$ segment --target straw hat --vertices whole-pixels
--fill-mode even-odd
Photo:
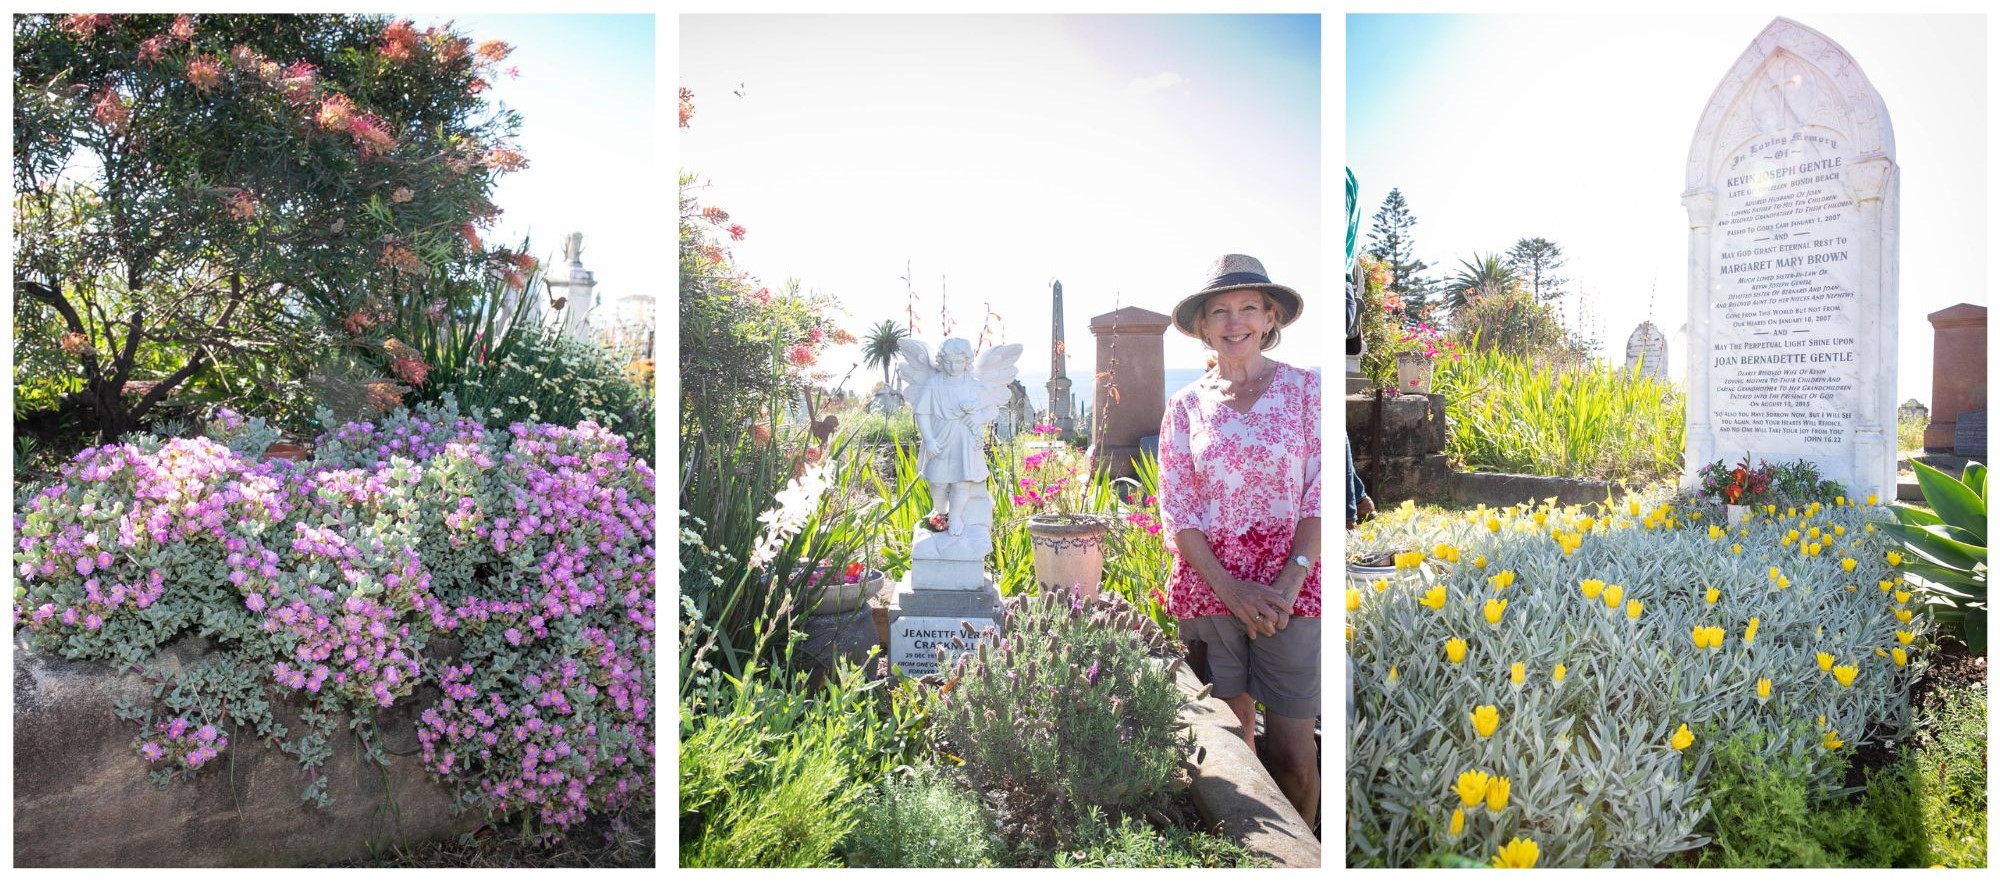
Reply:
[[[1201,290],[1184,298],[1175,306],[1172,315],[1175,326],[1185,335],[1200,338],[1194,329],[1194,319],[1202,303],[1211,295],[1242,289],[1256,289],[1267,293],[1278,306],[1276,329],[1280,329],[1296,321],[1302,310],[1302,298],[1292,288],[1272,283],[1260,261],[1247,255],[1227,254],[1216,260],[1209,268],[1206,282]],[[1278,342],[1279,335],[1275,329],[1261,348],[1269,349]]]

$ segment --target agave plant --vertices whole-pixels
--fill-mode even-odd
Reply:
[[[1958,628],[1972,653],[1986,654],[1987,576],[1987,469],[1982,463],[1968,462],[1961,481],[1920,462],[1912,461],[1929,511],[1900,505],[1891,508],[1898,522],[1885,525],[1916,557],[1903,563],[1905,570],[1926,581],[1933,600],[1933,617]]]

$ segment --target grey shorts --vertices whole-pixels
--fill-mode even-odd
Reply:
[[[1209,675],[1215,697],[1227,699],[1247,692],[1273,715],[1310,720],[1320,714],[1321,619],[1317,617],[1292,617],[1285,629],[1271,636],[1251,639],[1242,623],[1233,616],[1218,615],[1179,619],[1181,640],[1206,643]]]

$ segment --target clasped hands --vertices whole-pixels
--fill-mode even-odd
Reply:
[[[1288,567],[1271,585],[1240,579],[1228,579],[1228,584],[1216,586],[1219,599],[1243,625],[1251,638],[1274,635],[1288,626],[1293,604],[1304,582],[1303,573],[1295,578]]]

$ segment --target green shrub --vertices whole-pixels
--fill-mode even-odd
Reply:
[[[1114,812],[1144,804],[1167,789],[1191,747],[1177,721],[1184,699],[1170,676],[1152,659],[1135,631],[1144,621],[1135,611],[1116,610],[1104,599],[1086,603],[1062,590],[1011,600],[1002,622],[1003,637],[981,639],[977,651],[965,653],[947,675],[956,688],[938,690],[929,705],[935,746],[964,760],[963,773],[982,790],[1003,795],[1007,827],[1052,841],[1063,841],[1084,806],[1097,806]]]
[[[653,444],[653,412],[649,394],[631,381],[625,366],[614,363],[593,343],[576,340],[553,328],[525,330],[507,357],[468,367],[468,376],[454,392],[463,411],[492,428],[503,429],[516,422],[546,422],[568,426],[590,420],[627,439],[637,454],[650,458]]]
[[[1928,419],[1906,419],[1898,418],[1897,428],[1898,449],[1902,451],[1920,451],[1924,449],[1924,431],[1928,423]]]
[[[1977,682],[1934,692],[1934,701],[1919,712],[1916,771],[1919,776],[1923,829],[1929,841],[1930,862],[1952,867],[1983,867],[1987,865],[1987,774],[1985,757],[1987,742],[1987,700],[1984,683]]]
[[[1436,362],[1432,391],[1445,397],[1449,429],[1446,453],[1469,469],[1541,475],[1645,481],[1676,475],[1680,469],[1685,421],[1683,396],[1671,383],[1604,366],[1561,369],[1542,359],[1488,350]]]
[[[846,664],[820,688],[812,688],[804,671],[790,676],[771,675],[753,665],[742,677],[699,676],[681,705],[680,782],[680,855],[682,867],[798,867],[839,865],[837,851],[862,813],[862,797],[902,759],[907,741],[899,717],[884,713],[876,693],[881,681],[865,684],[859,668]],[[684,623],[684,639],[697,631]]]
[[[1052,865],[1061,868],[1145,867],[1150,868],[1243,867],[1256,866],[1255,860],[1245,848],[1231,839],[1208,833],[1171,826],[1156,828],[1131,817],[1122,818],[1115,823],[1107,820],[1099,809],[1085,809],[1079,820],[1070,845],[1050,856]]]
[[[926,764],[907,777],[893,777],[881,783],[867,799],[846,851],[849,866],[942,868],[993,866],[999,849],[990,818],[978,800],[959,784],[949,780]]]
[[[1748,727],[1732,733],[1711,753],[1712,765],[1705,786],[1711,805],[1707,828],[1721,857],[1720,866],[1749,868],[1854,866],[1861,867],[1923,866],[1925,848],[1920,814],[1913,810],[1916,790],[1915,770],[1907,760],[1872,774],[1859,802],[1809,792],[1806,782],[1814,763],[1803,753],[1769,749],[1771,740],[1762,728]],[[1812,733],[1798,730],[1794,740],[1807,741]]]

